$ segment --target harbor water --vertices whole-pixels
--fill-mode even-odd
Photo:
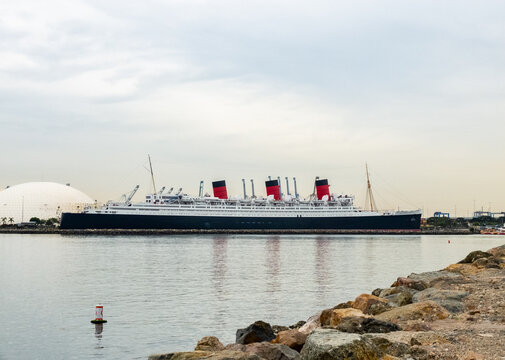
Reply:
[[[86,236],[0,234],[0,359],[146,359],[150,353],[192,350],[199,339],[207,335],[217,335],[223,343],[235,342],[235,330],[258,320],[280,325],[290,325],[315,313],[378,287],[387,287],[398,277],[414,272],[437,270],[460,260],[472,250],[485,250],[505,243],[505,236],[428,236],[424,235],[392,236],[339,235],[331,236],[286,235],[278,236],[244,235]],[[89,323],[95,317],[95,304],[102,304],[106,324],[96,325]]]

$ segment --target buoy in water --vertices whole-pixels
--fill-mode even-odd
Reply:
[[[90,323],[99,324],[105,323],[108,321],[103,319],[103,305],[99,304],[97,304],[95,310],[95,319],[90,321],[92,322]]]

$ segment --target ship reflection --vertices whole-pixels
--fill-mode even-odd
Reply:
[[[268,286],[267,291],[269,293],[275,293],[280,290],[280,281],[279,277],[280,271],[280,236],[276,236],[274,237],[268,238],[265,244],[266,258],[266,267],[268,280],[267,281]]]
[[[328,275],[330,271],[331,246],[331,242],[329,238],[321,237],[317,237],[315,241],[316,250],[315,253],[315,280],[317,284],[317,288],[316,297],[318,302],[321,307],[326,303],[326,295],[330,286],[330,278]]]
[[[212,279],[217,298],[222,298],[223,295],[225,295],[225,286],[227,267],[226,261],[227,259],[227,238],[224,236],[218,236],[214,237],[212,245],[213,251],[213,270]]]

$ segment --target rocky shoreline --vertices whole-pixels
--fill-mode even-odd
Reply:
[[[461,261],[442,270],[410,275],[406,277],[399,277],[389,288],[373,290],[370,294],[362,294],[352,300],[321,311],[308,319],[289,326],[270,325],[262,320],[236,331],[236,340],[234,344],[223,345],[216,337],[208,336],[201,339],[193,351],[150,355],[148,360],[233,360],[332,360],[343,359],[376,360],[409,359],[421,360],[430,359],[457,360],[505,360],[505,245],[486,251],[474,251]]]
[[[280,235],[284,234],[299,235],[308,235],[312,234],[319,235],[336,235],[340,234],[349,235],[414,235],[468,235],[475,234],[466,229],[405,231],[399,230],[385,230],[381,231],[375,230],[282,230],[194,230],[172,229],[71,229],[61,229],[53,227],[25,227],[7,226],[5,227],[0,227],[0,234],[49,234],[72,235],[156,235],[172,234],[174,235],[193,234],[251,234]]]

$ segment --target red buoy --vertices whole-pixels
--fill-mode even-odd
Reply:
[[[90,323],[98,324],[105,323],[108,321],[103,319],[103,305],[99,304],[97,304],[95,310],[95,319],[90,321],[92,322]]]

